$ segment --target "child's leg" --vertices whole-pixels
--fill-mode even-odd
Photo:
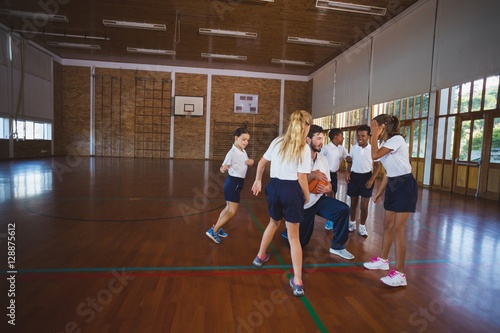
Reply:
[[[406,250],[405,233],[405,226],[409,213],[407,212],[403,212],[399,213],[395,213],[394,237],[394,241],[396,250],[396,270],[403,273],[404,271],[404,266]]]
[[[217,222],[214,227],[214,232],[217,233],[219,229],[233,218],[237,211],[239,206],[239,203],[234,202],[226,201],[226,206],[220,214],[219,218]]]
[[[365,225],[367,219],[369,200],[371,198],[366,198],[362,197],[361,199],[360,210],[360,223],[361,225]],[[352,211],[351,214],[352,216]]]
[[[258,254],[259,258],[264,258],[266,255],[266,251],[271,242],[273,237],[281,222],[281,220],[279,221],[273,220],[275,219],[270,218],[270,221],[263,234],[260,247]],[[298,230],[297,232],[297,240],[298,238]],[[289,236],[290,238],[290,233]]]
[[[358,196],[353,196],[349,198],[351,198],[350,215],[350,221],[356,221],[356,217],[358,204],[359,198]]]
[[[380,257],[383,259],[388,259],[389,252],[393,241],[394,239],[394,232],[395,216],[396,216],[395,212],[385,210],[384,230],[382,244],[382,248]]]
[[[294,275],[294,283],[298,285],[303,285],[302,278],[302,249],[299,238],[299,223],[292,223],[286,222],[288,233],[288,238],[290,246],[292,263],[293,267]]]

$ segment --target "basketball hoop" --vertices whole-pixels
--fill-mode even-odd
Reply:
[[[193,111],[189,111],[185,110],[184,113],[185,111],[186,118],[190,118],[192,114],[194,111],[193,109]]]

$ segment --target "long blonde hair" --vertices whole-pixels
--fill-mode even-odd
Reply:
[[[312,116],[307,111],[301,110],[297,110],[291,114],[289,124],[286,133],[282,137],[282,144],[278,153],[278,154],[283,162],[302,162],[303,151],[306,144],[307,126],[312,125]]]

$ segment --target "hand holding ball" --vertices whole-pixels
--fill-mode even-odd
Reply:
[[[320,184],[324,186],[326,186],[329,184],[325,181],[316,179],[311,180],[308,185],[309,189],[309,192],[315,194],[319,194],[318,187]]]

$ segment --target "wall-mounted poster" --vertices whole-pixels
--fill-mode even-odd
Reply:
[[[192,116],[203,116],[203,105],[204,97],[179,96],[175,96],[175,104],[174,113],[175,115]]]
[[[245,94],[235,93],[234,98],[234,112],[237,113],[242,113],[257,114],[258,112],[258,95],[252,94]]]

